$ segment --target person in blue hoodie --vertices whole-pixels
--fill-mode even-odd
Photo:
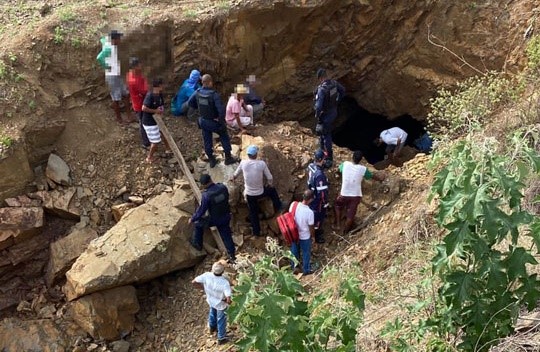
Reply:
[[[175,116],[187,116],[189,108],[187,101],[193,94],[197,89],[201,87],[200,81],[201,75],[197,69],[192,70],[188,79],[186,79],[180,87],[171,105],[172,114]]]

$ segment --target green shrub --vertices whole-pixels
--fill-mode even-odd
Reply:
[[[360,323],[364,305],[364,295],[359,286],[359,270],[357,266],[351,265],[345,268],[335,269],[327,269],[323,275],[319,291],[309,294],[292,273],[289,266],[280,267],[280,263],[291,258],[290,252],[281,251],[275,242],[269,242],[268,246],[271,250],[271,254],[252,264],[239,275],[237,284],[234,289],[233,302],[229,310],[231,320],[238,325],[243,336],[237,344],[241,351],[289,351],[293,352],[316,351],[355,351],[356,331]]]

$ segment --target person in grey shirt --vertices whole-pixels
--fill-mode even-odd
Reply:
[[[244,181],[244,192],[249,210],[249,218],[251,223],[254,236],[261,236],[259,216],[259,207],[258,200],[265,197],[270,197],[273,204],[274,210],[277,214],[283,210],[283,206],[276,189],[272,186],[273,178],[267,165],[263,160],[257,160],[258,151],[258,147],[254,145],[250,145],[247,149],[248,159],[242,160],[233,175],[232,180],[236,179],[240,173],[243,173]],[[267,184],[264,183],[265,177]]]

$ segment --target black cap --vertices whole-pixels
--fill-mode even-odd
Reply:
[[[201,185],[205,186],[205,185],[209,184],[212,180],[210,175],[208,174],[202,174],[200,177],[199,182],[200,180]]]
[[[110,38],[113,39],[120,39],[123,35],[124,34],[116,30],[111,30],[110,34]]]
[[[139,65],[140,63],[140,61],[138,57],[130,57],[129,60],[129,67],[132,68],[133,68]]]
[[[326,77],[326,70],[322,68],[319,68],[317,71],[317,78],[319,79],[325,77]]]

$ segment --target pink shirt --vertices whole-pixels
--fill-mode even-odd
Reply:
[[[235,114],[240,114],[242,106],[241,101],[240,101],[234,96],[232,94],[228,101],[226,108],[226,113],[225,117],[227,122],[233,122],[235,119]]]

